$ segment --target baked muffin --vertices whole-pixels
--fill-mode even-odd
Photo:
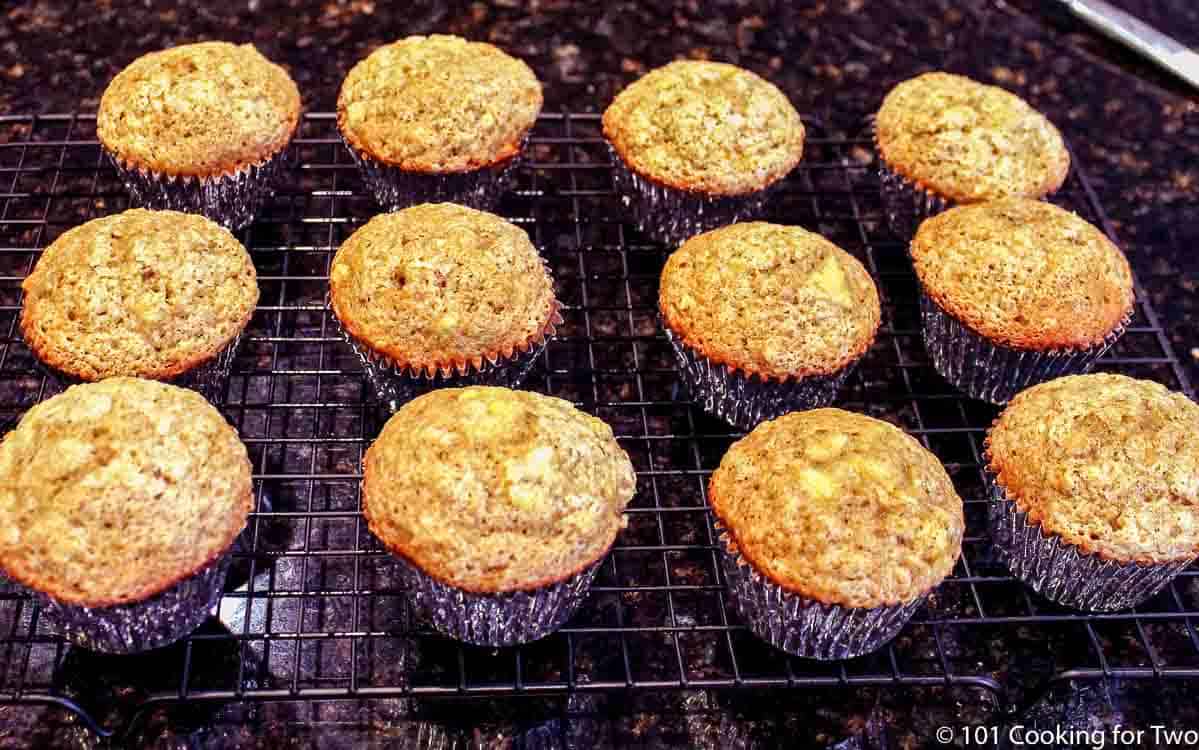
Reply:
[[[330,306],[347,339],[362,360],[368,378],[379,399],[393,409],[419,392],[450,385],[483,384],[515,386],[521,383],[561,321],[551,276],[524,230],[496,216],[454,204],[423,204],[393,213],[378,215],[358,230],[337,250],[330,273]]]
[[[921,311],[925,346],[936,369],[948,381],[972,397],[1003,404],[1022,388],[1065,374],[1086,372],[1123,332],[1133,312],[1134,294],[1130,267],[1123,253],[1098,229],[1069,211],[1041,201],[1013,198],[951,209],[923,223],[911,245],[912,261],[921,286]]]
[[[373,535],[402,560],[407,591],[415,609],[426,612],[437,629],[462,641],[493,646],[510,645],[542,637],[560,626],[584,599],[595,572],[624,524],[623,510],[635,492],[635,476],[629,460],[606,423],[581,412],[566,401],[534,393],[480,386],[434,391],[410,401],[391,418],[365,456],[362,490],[363,512]]]
[[[160,647],[187,635],[201,623],[220,597],[228,562],[227,553],[245,524],[252,504],[251,468],[245,447],[220,413],[195,392],[158,382],[131,378],[115,378],[76,386],[31,408],[0,444],[0,570],[33,591],[70,641],[93,650],[123,654]]]
[[[696,399],[708,411],[743,430],[786,412],[830,404],[856,362],[871,347],[880,323],[880,299],[869,273],[858,260],[821,236],[798,227],[752,222],[731,225],[692,237],[668,259],[662,274],[659,303],[664,329],[678,359],[680,374]]]
[[[1016,396],[991,427],[986,440],[986,470],[992,497],[990,521],[993,540],[1014,574],[1038,592],[1060,604],[1083,610],[1108,611],[1130,608],[1147,599],[1199,556],[1199,442],[1199,405],[1157,383],[1111,374],[1068,376],[1030,388]]]
[[[135,209],[87,222],[64,233],[47,248],[23,284],[24,300],[20,321],[22,335],[36,357],[67,382],[94,381],[113,376],[128,376],[171,381],[194,388],[215,401],[224,395],[237,344],[254,311],[259,294],[255,267],[245,248],[230,232],[202,215]]]
[[[642,231],[657,240],[674,246],[700,232],[762,214],[769,189],[790,172],[801,160],[805,133],[800,117],[788,99],[777,87],[754,73],[729,64],[691,60],[674,62],[647,74],[622,91],[603,114],[603,132],[616,163],[615,186]]]
[[[962,76],[934,71],[900,83],[887,94],[874,122],[884,207],[893,228],[904,238],[910,237],[921,220],[953,205],[970,204],[1006,198],[1040,199],[1058,190],[1068,174],[1070,158],[1058,129],[1017,95],[998,87],[982,84]]]
[[[238,228],[252,221],[285,159],[286,149],[297,130],[302,105],[297,87],[286,71],[261,55],[252,45],[235,45],[223,42],[205,42],[179,46],[141,56],[118,74],[104,91],[97,115],[97,136],[137,206],[200,213],[230,228]]]
[[[541,85],[528,65],[489,44],[446,35],[411,36],[379,48],[353,67],[341,86],[337,105],[338,127],[370,190],[385,209],[392,210],[424,202],[449,201],[484,209],[491,208],[508,186],[510,173],[543,104]]]
[[[723,566],[743,620],[755,634],[789,653],[816,659],[847,659],[876,649],[894,637],[930,593],[950,574],[960,554],[964,527],[963,505],[941,463],[912,437],[887,422],[837,409],[819,409],[789,414],[760,425],[730,448],[709,481],[709,500],[716,523]]]

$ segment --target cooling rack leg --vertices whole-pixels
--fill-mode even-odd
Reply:
[[[88,711],[70,699],[54,696],[42,695],[26,696],[16,699],[0,698],[0,705],[33,706],[45,706],[62,708],[76,716],[87,729],[95,734],[100,738],[107,739],[114,737],[114,732],[103,727],[92,717]]]

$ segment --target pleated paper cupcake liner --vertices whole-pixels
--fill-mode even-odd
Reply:
[[[400,564],[400,576],[406,588],[406,595],[414,611],[429,621],[438,632],[460,641],[481,646],[501,647],[515,645],[543,638],[560,628],[574,613],[586,598],[603,558],[563,581],[532,590],[491,594],[475,594],[442,583],[398,557]]]
[[[164,382],[197,391],[211,403],[219,406],[225,402],[234,362],[244,334],[240,333],[212,357],[189,370]],[[44,373],[64,386],[69,386],[87,382],[82,379],[37,360],[40,368]]]
[[[203,570],[145,601],[108,607],[88,607],[60,603],[41,592],[33,592],[43,610],[57,626],[67,640],[79,646],[93,651],[116,654],[128,654],[164,647],[190,634],[207,618],[220,599],[231,558],[226,554]]]
[[[203,215],[231,230],[237,230],[252,222],[264,201],[273,194],[273,183],[285,164],[288,148],[284,147],[262,162],[247,166],[231,174],[212,177],[181,176],[161,174],[126,164],[113,152],[105,152],[131,196],[133,206],[158,210],[172,210]]]
[[[726,196],[714,197],[663,186],[640,176],[627,165],[610,144],[609,149],[614,166],[613,179],[615,189],[623,205],[630,210],[634,222],[640,231],[658,242],[674,248],[694,235],[733,223],[763,216],[774,186],[742,196]]]
[[[722,419],[740,430],[748,431],[760,423],[790,412],[832,405],[838,392],[856,365],[856,360],[834,374],[810,376],[787,381],[765,380],[712,361],[686,344],[663,323],[663,329],[677,358],[680,375],[692,395],[705,411]]]
[[[924,189],[908,180],[882,163],[880,158],[880,166],[878,170],[881,200],[888,225],[895,235],[906,242],[911,240],[923,221],[946,210],[954,205],[951,201]]]
[[[377,400],[393,413],[405,403],[420,395],[436,389],[477,385],[488,385],[516,388],[523,382],[541,354],[556,334],[556,326],[564,322],[559,312],[555,312],[546,327],[538,337],[526,343],[526,349],[516,348],[509,357],[497,352],[494,356],[482,358],[479,363],[463,362],[453,368],[431,372],[399,364],[354,339],[339,321],[327,297],[326,305],[340,335],[359,357],[368,383]]]
[[[1120,338],[1130,321],[1131,315],[1124,320],[1098,344],[1082,349],[1020,350],[994,344],[971,330],[944,310],[923,291],[920,303],[924,344],[934,367],[943,378],[970,397],[1001,405],[1026,388],[1061,376],[1088,372],[1098,358]]]
[[[919,225],[925,220],[954,206],[952,201],[914,183],[889,167],[883,158],[877,143],[877,136],[872,117],[870,127],[877,161],[880,186],[880,196],[885,216],[892,233],[906,242],[913,238]]]
[[[1194,559],[1158,564],[1110,560],[1087,552],[1044,530],[1011,500],[991,472],[986,471],[990,497],[988,520],[992,541],[1000,556],[1014,575],[1039,594],[1063,606],[1086,611],[1108,612],[1132,608],[1155,594],[1192,563]]]
[[[925,602],[927,594],[909,603],[871,608],[857,608],[819,602],[789,591],[763,577],[740,552],[735,542],[718,521],[713,521],[723,573],[740,617],[756,636],[787,653],[806,658],[821,660],[849,659],[878,650],[892,640]]]
[[[497,164],[466,172],[436,174],[408,171],[375,159],[356,150],[343,136],[342,140],[358,167],[364,182],[380,206],[389,212],[424,203],[448,202],[486,211],[493,209],[502,197],[512,186],[515,169],[521,158],[520,153]]]

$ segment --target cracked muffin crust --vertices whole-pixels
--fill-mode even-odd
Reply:
[[[929,592],[950,574],[960,554],[964,525],[963,505],[939,460],[912,437],[889,423],[836,408],[792,413],[762,424],[729,449],[708,483],[711,509],[746,558],[761,575],[783,588],[816,601],[850,607],[871,608],[910,602]]]
[[[1069,167],[1069,154],[1056,127],[1019,97],[999,87],[982,84],[962,76],[935,71],[901,82],[886,95],[875,121],[876,148],[885,164],[910,182],[961,204],[1008,197],[1041,198],[1056,191],[1065,180]]]
[[[205,177],[229,175],[251,165],[262,163],[287,147],[298,126],[301,107],[300,92],[286,71],[260,54],[252,45],[235,45],[223,42],[206,42],[179,46],[141,56],[118,74],[103,93],[97,115],[97,134],[104,147],[127,166],[166,175]]]
[[[1133,308],[1134,294],[1130,265],[1122,252],[1098,229],[1068,210],[1040,201],[1015,198],[953,208],[923,222],[911,244],[911,257],[923,290],[946,312],[988,340],[1016,349],[1046,350],[1062,348],[1084,348],[1096,344],[1125,323]]]
[[[53,368],[88,382],[118,375],[165,379],[180,375],[219,354],[249,323],[259,296],[256,271],[248,252],[229,231],[200,215],[135,209],[87,222],[64,233],[47,248],[31,274],[23,281],[24,300],[20,321],[21,332],[36,357]]]
[[[871,346],[880,323],[880,300],[873,280],[860,261],[819,235],[797,227],[758,222],[732,224],[691,238],[669,257],[662,274],[658,306],[666,325],[688,345],[712,361],[769,379],[781,380],[836,372],[861,356]]]
[[[372,532],[388,548],[439,582],[479,594],[535,589],[567,579],[606,555],[624,524],[623,510],[635,492],[635,475],[630,461],[605,422],[579,411],[566,401],[535,393],[491,387],[434,390],[407,403],[390,419],[364,460],[363,511]]]
[[[99,607],[142,601],[203,569],[227,551],[245,525],[252,503],[251,468],[245,447],[222,415],[199,395],[183,388],[141,379],[115,378],[73,387],[31,408],[0,444],[0,569],[18,582],[68,604]]]
[[[752,72],[726,63],[684,60],[653,70],[623,90],[603,114],[603,134],[623,161],[636,173],[655,183],[682,190],[716,196],[736,196],[760,191],[788,174],[801,160],[805,133],[800,117],[786,96],[776,86]]]
[[[488,43],[474,42],[448,35],[410,36],[377,49],[353,67],[341,86],[337,107],[339,129],[351,147],[376,160],[411,172],[434,173],[464,172],[496,164],[517,155],[543,104],[541,85],[527,64]]]
[[[986,466],[1009,499],[1048,535],[1055,535],[1086,552],[1114,561],[1158,564],[1189,559],[1199,555],[1199,442],[1199,405],[1155,382],[1099,373],[1060,378],[1028,389],[1017,395],[995,421],[986,440]]]
[[[492,214],[453,204],[422,204],[401,211],[376,216],[347,239],[333,259],[330,275],[330,303],[340,323],[356,341],[400,366],[430,373],[455,369],[468,362],[478,367],[484,358],[511,357],[515,351],[526,351],[541,339],[558,318],[558,304],[554,296],[552,277],[523,229]]]

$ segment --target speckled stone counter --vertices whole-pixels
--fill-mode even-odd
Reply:
[[[1050,3],[1033,0],[844,0],[838,3],[735,0],[575,4],[563,0],[387,3],[368,0],[243,0],[237,4],[99,1],[86,7],[48,1],[10,4],[0,10],[0,113],[94,111],[107,80],[136,56],[165,46],[206,39],[252,42],[267,56],[286,65],[299,85],[308,111],[333,110],[339,82],[351,65],[381,43],[412,33],[448,32],[493,42],[530,62],[546,86],[546,110],[601,111],[617,90],[645,71],[680,56],[719,59],[750,67],[780,85],[807,119],[834,136],[855,134],[892,84],[925,70],[946,69],[1000,84],[1021,94],[1062,128],[1090,175],[1120,239],[1195,382],[1199,378],[1196,289],[1199,283],[1199,138],[1199,94],[1062,16],[1044,14]],[[137,738],[167,747],[348,746],[365,738],[416,747],[516,746],[535,747],[634,745],[653,747],[774,747],[783,741],[844,748],[925,746],[935,725],[951,719],[985,721],[1000,709],[958,689],[932,688],[897,693],[884,691],[718,696],[695,692],[632,701],[583,697],[547,709],[543,722],[494,704],[479,709],[486,722],[450,707],[418,721],[409,702],[209,707],[147,717]],[[1110,722],[1168,720],[1196,727],[1195,690],[1185,683],[1159,689],[1138,685],[1089,686],[1041,709],[1047,723],[1071,713]],[[90,745],[94,739],[63,712],[0,706],[0,747]],[[72,652],[63,672],[97,695],[95,701],[112,721],[136,698],[136,689],[89,677],[107,670],[117,674],[135,667]],[[1193,45],[1199,45],[1199,5],[1188,0],[1122,0],[1119,4]],[[554,723],[573,713],[582,717],[566,728]],[[1017,629],[994,642],[1023,637]]]

